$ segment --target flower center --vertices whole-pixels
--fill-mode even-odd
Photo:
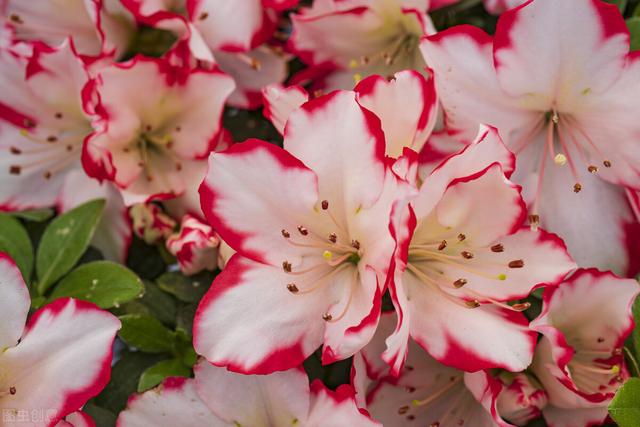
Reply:
[[[153,131],[152,126],[146,125],[142,133],[128,145],[122,149],[124,153],[136,152],[138,156],[138,165],[144,172],[148,182],[152,182],[154,178],[151,162],[152,157],[168,157],[173,163],[176,171],[180,172],[183,166],[179,156],[173,152],[173,134],[169,132],[165,132]],[[176,126],[174,131],[178,132],[181,130],[180,126]],[[158,171],[165,174],[168,171]]]
[[[286,288],[294,295],[304,295],[314,292],[322,288],[327,284],[339,273],[351,268],[354,275],[358,274],[357,266],[361,259],[363,254],[360,243],[357,239],[347,239],[348,233],[345,227],[341,226],[329,208],[328,200],[322,200],[321,205],[321,212],[329,217],[336,230],[324,236],[302,225],[297,226],[297,233],[285,229],[281,229],[281,234],[287,243],[295,247],[309,250],[309,255],[304,256],[317,261],[309,267],[296,271],[287,259],[282,262],[283,271],[292,277],[305,275],[315,272],[320,272],[319,276],[314,279],[302,289],[295,280],[286,284]],[[326,312],[323,316],[324,321],[336,322],[344,317],[352,301],[354,279],[350,285],[348,300],[343,310],[336,316]],[[297,234],[299,238],[294,238],[291,234]]]
[[[590,393],[600,393],[604,394],[615,393],[615,391],[624,379],[621,373],[624,360],[621,348],[616,348],[610,351],[602,350],[576,349],[574,356],[568,364],[568,367],[573,381],[580,390]]]
[[[510,305],[483,295],[466,286],[473,276],[499,281],[506,281],[508,269],[524,268],[525,262],[521,259],[516,259],[505,262],[501,260],[486,260],[487,255],[503,253],[506,249],[503,244],[497,243],[485,248],[476,248],[482,252],[482,262],[474,262],[476,250],[467,243],[465,233],[460,233],[456,238],[434,242],[412,243],[409,248],[409,255],[407,265],[407,270],[414,274],[423,283],[430,287],[448,300],[460,306],[471,309],[476,308],[485,303],[490,303],[512,311],[524,311],[530,307],[530,303],[519,303]],[[453,267],[465,276],[462,277],[450,277],[444,270],[444,266]],[[489,269],[495,271],[496,267],[505,271],[497,274],[488,272]],[[464,287],[463,295],[455,293]]]

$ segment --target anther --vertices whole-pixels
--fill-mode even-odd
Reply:
[[[52,174],[50,171],[45,171],[43,175],[46,180],[47,178],[47,180],[51,178]]]
[[[335,233],[331,233],[329,236],[329,241],[333,243],[336,243],[337,241],[337,235]]]
[[[62,113],[58,112],[56,113],[55,113],[54,117],[57,119],[62,119],[63,115]]]
[[[11,21],[18,24],[22,24],[23,22],[19,15],[15,14],[11,14],[9,17]]]
[[[331,314],[327,313],[326,313],[322,315],[323,320],[324,320],[328,322],[329,321],[333,319],[331,318],[333,318]]]
[[[286,272],[291,272],[292,270],[292,264],[287,261],[283,261],[282,264],[283,270]]]
[[[458,236],[458,240],[460,241],[464,241],[466,239],[466,235],[462,233],[461,232]]]
[[[503,252],[504,250],[504,248],[502,244],[498,244],[491,246],[491,251],[497,253]]]
[[[18,155],[22,153],[22,151],[21,150],[17,148],[12,146],[11,148],[10,146],[10,152],[15,155]]]
[[[573,188],[573,190],[575,193],[579,193],[582,189],[582,185],[580,183],[576,183]]]
[[[9,389],[9,393],[12,395],[14,395],[18,392],[17,391],[15,387],[10,387]]]
[[[351,246],[357,250],[361,249],[360,248],[360,242],[357,240],[352,240],[351,245]]]
[[[46,138],[47,142],[53,143],[57,141],[59,139],[55,136],[51,135]]]
[[[288,239],[289,237],[290,239],[290,234],[286,229],[283,229],[282,228],[281,233],[283,237]]]
[[[468,259],[472,259],[474,256],[471,252],[467,251],[462,251],[460,254],[463,258]]]
[[[567,157],[563,154],[562,153],[558,153],[554,158],[554,163],[559,166],[564,166],[567,162]]]
[[[407,413],[409,411],[410,407],[408,405],[404,405],[406,406],[403,406],[398,409],[398,413],[399,415],[403,415]]]
[[[524,311],[531,307],[531,304],[528,302],[524,302],[526,303],[517,303],[512,305],[512,308],[517,311]]]
[[[508,265],[509,268],[522,268],[524,265],[524,261],[520,259],[518,260],[514,260],[509,262]]]
[[[308,235],[308,231],[305,227],[301,226],[298,226],[297,228],[301,235],[306,236]]]
[[[67,145],[66,148],[67,151],[69,152],[73,151],[73,148],[75,148],[71,145]]]
[[[325,250],[322,255],[325,260],[330,261],[332,259],[333,255],[333,253],[331,251]]]
[[[287,289],[292,293],[297,293],[299,290],[297,286],[293,283],[289,283],[288,285],[287,283]]]
[[[612,164],[611,163],[609,160],[605,160],[604,159],[603,164],[605,167],[610,168]]]
[[[590,173],[594,174],[598,172],[598,170],[597,166],[593,165],[589,165],[587,169]]]
[[[476,308],[480,306],[480,305],[479,301],[475,300],[471,300],[469,301],[465,301],[466,306],[470,308]]]
[[[327,200],[323,200],[321,203],[321,206],[323,210],[327,210],[329,206],[329,202]]]
[[[21,167],[16,165],[12,165],[9,170],[10,174],[15,175],[20,175],[21,171]]]
[[[447,246],[447,241],[445,240],[441,240],[443,241],[439,244],[438,249],[440,251],[444,250]]]
[[[208,15],[208,13],[206,12],[202,12],[199,16],[198,18],[199,20],[203,20],[207,19]]]
[[[455,288],[460,288],[467,284],[468,283],[466,279],[462,278],[458,279],[457,279],[453,284]]]

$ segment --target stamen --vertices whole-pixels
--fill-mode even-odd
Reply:
[[[308,231],[305,227],[301,226],[298,226],[297,228],[301,235],[306,236],[310,233]]]
[[[465,301],[465,304],[470,308],[476,308],[480,306],[480,304],[478,300],[472,300],[468,301]]]
[[[504,248],[502,244],[496,244],[492,246],[491,247],[491,251],[497,253],[503,252],[504,250]]]
[[[598,172],[598,170],[597,166],[593,165],[589,165],[587,169],[590,173],[594,174]]]
[[[460,241],[464,241],[466,239],[466,235],[462,233],[461,232],[458,236],[458,240]]]
[[[281,233],[283,237],[288,239],[289,237],[290,239],[290,234],[286,229],[283,229],[282,228]]]
[[[321,203],[321,206],[323,210],[327,210],[329,207],[329,202],[327,200],[323,200]]]
[[[404,405],[398,409],[398,413],[399,415],[403,415],[407,413],[409,411],[410,407],[408,405]]]
[[[535,214],[532,214],[528,216],[529,221],[531,230],[534,231],[536,231],[537,230],[539,225],[540,219],[539,215]]]
[[[612,164],[611,163],[609,160],[605,160],[604,159],[603,164],[605,167],[610,168]]]
[[[463,251],[460,253],[462,257],[466,259],[470,259],[474,258],[474,256],[471,252],[467,251]]]
[[[331,251],[325,250],[322,255],[325,260],[330,261],[331,261],[332,257],[333,257],[333,253]]]
[[[448,391],[459,382],[462,378],[462,376],[457,376],[459,377],[451,378],[450,382],[430,396],[424,399],[420,400],[413,400],[412,403],[415,406],[423,406],[435,400],[444,394]]]
[[[285,261],[282,262],[282,266],[284,271],[290,273],[292,270],[292,264],[285,260]]]
[[[508,265],[509,268],[520,268],[524,267],[524,261],[521,259],[517,260],[514,260],[509,262]]]
[[[15,175],[20,175],[21,171],[21,167],[17,165],[11,165],[9,169],[10,174]]]
[[[351,246],[357,250],[361,249],[360,248],[360,242],[357,240],[352,240],[351,242]]]
[[[573,190],[575,193],[579,193],[582,189],[582,185],[579,183],[575,183],[577,184],[574,184]]]
[[[327,321],[327,322],[332,320],[332,315],[328,313],[324,313],[326,314],[323,314],[322,319],[323,317],[323,320]]]
[[[296,293],[300,290],[299,289],[294,283],[291,283],[287,284],[287,289],[292,293]]]
[[[554,163],[559,166],[564,166],[567,162],[567,158],[564,154],[558,153],[554,158]]]
[[[462,278],[458,279],[457,279],[453,284],[455,288],[460,288],[467,284],[468,283],[466,279]]]
[[[439,252],[440,251],[444,250],[447,246],[447,242],[446,240],[442,240],[442,241],[438,247]]]
[[[337,235],[335,233],[331,233],[328,238],[330,242],[335,243],[337,242]]]
[[[525,302],[523,303],[517,303],[512,305],[511,308],[516,311],[524,311],[531,307],[531,305],[529,302]]]

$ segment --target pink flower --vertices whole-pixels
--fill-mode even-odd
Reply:
[[[533,377],[525,373],[517,373],[513,374],[506,372],[502,372],[500,378],[504,384],[503,389],[498,398],[497,406],[503,418],[508,420],[514,424],[520,426],[524,426],[530,421],[541,416],[541,410],[548,404],[548,397],[545,391]]]
[[[100,71],[97,77],[90,82],[85,90],[87,101],[86,109],[94,114],[94,131],[85,144],[83,154],[83,164],[88,174],[93,177],[112,181],[120,188],[126,204],[130,205],[151,200],[172,198],[183,194],[192,184],[189,180],[192,171],[209,153],[215,146],[221,128],[220,123],[225,100],[233,89],[233,80],[216,69],[206,70],[172,66],[168,59],[155,59],[137,57],[128,62],[115,64]]]
[[[433,69],[447,124],[456,137],[467,142],[473,137],[479,122],[497,127],[506,144],[517,156],[518,168],[513,180],[523,186],[523,195],[528,204],[531,226],[539,225],[563,236],[571,253],[579,264],[632,275],[639,267],[637,260],[640,249],[637,244],[640,226],[634,216],[625,195],[625,187],[640,189],[640,153],[636,142],[640,136],[640,124],[634,114],[640,107],[640,96],[635,92],[640,86],[639,56],[629,52],[629,33],[617,7],[597,0],[533,0],[500,16],[494,38],[473,26],[457,26],[423,40],[422,47],[426,60]]]
[[[391,295],[399,315],[398,327],[387,342],[388,348],[383,357],[393,366],[392,373],[398,373],[406,355],[406,346],[410,336],[437,360],[444,364],[471,372],[498,367],[513,371],[523,370],[531,363],[537,335],[529,330],[527,320],[521,312],[529,307],[528,303],[506,304],[511,301],[526,297],[535,286],[541,283],[558,283],[575,266],[561,240],[556,236],[541,230],[533,231],[522,226],[526,216],[526,208],[520,194],[520,188],[507,179],[513,171],[514,161],[512,154],[503,146],[495,129],[482,127],[477,139],[458,154],[447,159],[427,177],[407,209],[396,206],[393,230],[398,246],[395,262],[396,272],[390,287]]]
[[[195,379],[169,378],[160,386],[141,395],[134,395],[129,400],[127,409],[119,415],[117,427],[145,427],[151,425],[161,427],[199,427],[206,425],[216,427],[251,426],[279,426],[298,425],[302,427],[343,426],[366,427],[380,426],[359,409],[355,404],[353,387],[342,385],[335,391],[329,390],[318,380],[309,385],[306,373],[300,368],[264,376],[251,376],[232,373],[223,368],[212,366],[204,361],[195,366]]]
[[[180,232],[172,235],[166,240],[166,245],[169,252],[176,256],[182,272],[186,275],[192,275],[204,270],[214,270],[218,264],[218,248],[220,241],[210,226],[201,222],[196,218],[190,215],[186,215],[182,218]]]
[[[154,244],[159,242],[164,239],[168,238],[173,232],[176,227],[176,221],[164,212],[160,206],[154,203],[141,203],[132,206],[129,210],[129,214],[132,221],[133,232],[148,244]]]
[[[607,407],[617,389],[629,376],[625,366],[623,350],[624,342],[633,329],[634,325],[631,307],[640,290],[638,283],[632,279],[621,279],[610,273],[604,273],[594,269],[580,270],[558,286],[545,288],[543,296],[544,305],[540,316],[531,323],[532,329],[544,335],[537,347],[532,369],[545,388],[549,396],[549,405],[542,411],[548,423],[554,427],[580,427],[602,423],[607,415]]]
[[[110,53],[123,54],[128,45],[129,39],[134,30],[132,16],[123,7],[118,0],[72,0],[65,2],[64,7],[54,2],[47,0],[3,0],[0,4],[0,8],[3,17],[7,17],[7,22],[13,30],[15,39],[25,41],[40,41],[52,46],[58,46],[71,36],[75,45],[82,54],[91,55],[98,55],[104,53]]]
[[[0,275],[2,282],[0,289],[0,346],[3,350],[0,356],[0,406],[5,412],[14,410],[16,414],[26,411],[30,414],[33,409],[47,410],[43,415],[48,419],[38,425],[53,425],[67,415],[81,408],[87,400],[99,393],[109,380],[113,341],[120,326],[119,320],[111,314],[89,303],[67,298],[59,299],[37,310],[25,325],[30,305],[29,293],[18,269],[9,257],[0,252]]]
[[[320,86],[326,89],[351,89],[362,78],[373,74],[390,75],[400,70],[408,69],[423,70],[425,65],[418,48],[420,36],[435,31],[426,12],[430,2],[426,0],[350,0],[346,1],[326,0],[316,0],[310,8],[302,9],[298,14],[292,15],[293,31],[290,41],[290,48],[312,68],[304,71],[297,77],[299,81],[319,77],[322,81]]]
[[[196,350],[214,364],[245,373],[267,373],[297,366],[324,342],[323,361],[328,363],[349,357],[367,343],[376,328],[381,298],[394,245],[388,227],[391,205],[398,195],[399,184],[385,161],[385,141],[378,119],[359,105],[354,92],[335,92],[307,103],[290,116],[285,129],[284,150],[262,141],[250,140],[210,157],[209,172],[200,190],[204,214],[214,229],[236,252],[201,303],[194,323],[194,342]]]
[[[471,425],[479,427],[512,426],[503,420],[497,408],[497,402],[502,387],[501,383],[486,372],[468,373],[444,366],[432,358],[413,342],[409,344],[407,363],[399,377],[391,376],[386,372],[381,356],[384,346],[384,337],[393,331],[395,320],[394,313],[384,313],[381,318],[379,330],[372,340],[354,360],[354,370],[352,374],[356,383],[358,395],[366,393],[367,408],[373,418],[382,422],[385,427],[403,427],[409,425],[415,425],[436,427],[463,426]],[[362,377],[370,377],[366,382]]]

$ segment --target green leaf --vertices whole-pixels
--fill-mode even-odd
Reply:
[[[143,295],[144,287],[140,278],[130,270],[123,266],[109,261],[95,261],[80,266],[64,277],[54,290],[50,299],[62,297],[72,297],[92,302],[102,308],[110,308],[132,300]]]
[[[630,47],[631,51],[640,50],[640,17],[633,17],[626,20],[626,24],[630,33]]]
[[[633,342],[633,347],[635,348],[635,352],[636,360],[640,360],[640,297],[637,297],[634,304],[632,309],[636,327],[633,329],[631,338]]]
[[[81,410],[91,416],[96,424],[96,427],[108,427],[115,426],[117,418],[116,414],[109,410],[105,409],[90,402],[86,403]]]
[[[205,272],[189,277],[187,277],[179,273],[172,272],[163,274],[159,277],[156,282],[161,289],[173,295],[180,300],[184,302],[199,302],[208,289],[213,279],[211,273]]]
[[[48,220],[54,216],[54,210],[47,208],[41,209],[36,209],[17,212],[12,212],[11,215],[15,217],[23,219],[29,221],[38,222],[42,222]]]
[[[170,295],[164,292],[154,283],[146,280],[144,284],[146,291],[141,301],[157,319],[166,324],[173,326],[175,326],[177,308],[175,299]]]
[[[640,378],[630,378],[618,391],[609,406],[609,412],[616,423],[621,427],[637,427],[640,422]]]
[[[119,333],[120,338],[126,342],[127,344],[144,352],[155,353],[172,352],[175,348],[176,338],[175,333],[167,328],[155,318],[151,316],[142,314],[128,314],[119,317],[122,323],[122,327]]]
[[[20,270],[25,281],[29,283],[32,270],[34,257],[32,243],[26,230],[19,221],[7,214],[0,214],[0,252],[5,252],[13,259]]]
[[[143,372],[139,380],[137,390],[140,393],[156,386],[162,382],[165,378],[177,376],[184,377],[190,377],[191,372],[179,359],[163,360],[152,366]]]
[[[38,290],[41,295],[54,283],[63,276],[76,264],[88,247],[97,226],[101,218],[105,203],[102,199],[87,202],[67,212],[53,220],[46,229],[41,239],[36,258],[36,270],[38,277]]]
[[[604,0],[608,3],[613,4],[617,6],[621,14],[624,14],[628,1],[629,0]]]

